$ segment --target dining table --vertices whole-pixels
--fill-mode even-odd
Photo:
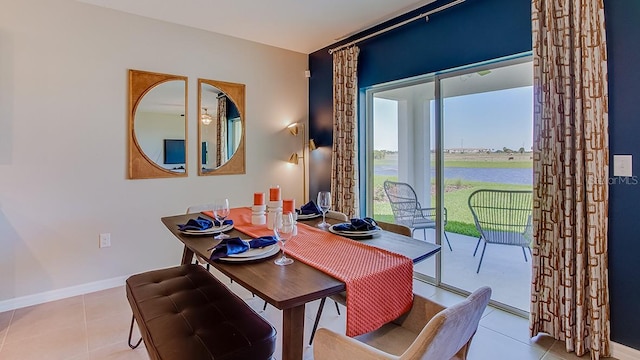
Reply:
[[[345,283],[301,261],[294,261],[291,265],[281,266],[276,265],[273,260],[279,253],[264,259],[242,262],[226,262],[218,260],[210,260],[211,248],[220,241],[211,236],[193,236],[179,231],[179,225],[199,216],[207,218],[206,214],[184,214],[164,217],[160,220],[176,238],[184,244],[181,264],[192,263],[195,255],[206,261],[219,271],[252,293],[258,296],[276,308],[282,310],[282,333],[280,337],[282,344],[282,360],[303,360],[305,304],[342,292],[346,290]],[[440,251],[439,245],[391,232],[382,230],[377,235],[370,238],[353,240],[375,247],[408,257],[415,263],[427,259]],[[230,236],[249,240],[251,237],[234,228],[226,233]],[[318,218],[298,221],[299,226],[316,226]],[[333,219],[327,219],[328,223],[333,224],[341,222]],[[329,245],[326,251],[331,251]]]

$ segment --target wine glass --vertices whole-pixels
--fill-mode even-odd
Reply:
[[[224,199],[216,199],[213,204],[213,213],[215,218],[220,224],[221,227],[225,219],[229,216],[230,212],[229,202],[226,198]],[[218,240],[229,238],[229,236],[221,231],[218,235],[213,238]]]
[[[286,241],[291,239],[294,234],[295,222],[293,216],[291,212],[283,213],[277,213],[274,217],[274,221],[273,228],[275,237],[281,242],[282,256],[274,261],[275,264],[280,265],[288,265],[294,262],[292,259],[286,257],[285,252],[285,247]]]
[[[328,227],[329,225],[326,221],[325,219],[326,213],[331,207],[331,193],[328,191],[320,191],[318,194],[317,199],[317,203],[320,208],[321,208],[322,212],[323,218],[322,222],[317,225],[319,227]]]

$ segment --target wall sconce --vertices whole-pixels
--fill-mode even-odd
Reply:
[[[307,147],[309,152],[318,149],[313,139],[309,140],[308,146],[305,146],[306,142],[305,133],[305,128],[303,123],[297,122],[287,126],[291,135],[296,136],[298,135],[301,128],[302,132],[302,155],[300,155],[296,152],[291,154],[288,162],[296,165],[299,163],[299,159],[302,159],[303,173],[303,189],[304,203],[308,202],[307,186],[306,171],[305,154],[305,150]]]

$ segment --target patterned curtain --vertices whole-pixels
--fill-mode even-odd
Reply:
[[[530,327],[531,336],[544,332],[565,343],[566,350],[580,356],[590,351],[592,360],[610,356],[610,330],[607,251],[608,203],[608,105],[606,48],[603,0],[532,0],[534,71],[534,236],[532,293]]]
[[[358,196],[357,139],[357,102],[358,96],[357,73],[357,62],[359,51],[357,45],[333,52],[333,115],[334,119],[333,130],[333,146],[331,183],[332,205],[333,209],[351,216],[358,216]]]
[[[227,160],[227,153],[226,149],[227,145],[227,123],[226,110],[227,100],[226,96],[218,96],[217,119],[217,128],[216,135],[217,133],[216,152],[216,167],[223,165]]]

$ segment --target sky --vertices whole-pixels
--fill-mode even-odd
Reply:
[[[465,148],[502,149],[506,147],[516,151],[521,147],[530,152],[532,145],[532,86],[522,87],[447,98],[444,101],[444,149]],[[374,98],[374,150],[398,151],[397,113],[396,101]],[[432,139],[432,149],[434,144]]]

